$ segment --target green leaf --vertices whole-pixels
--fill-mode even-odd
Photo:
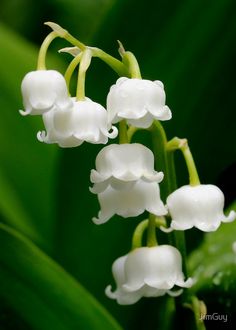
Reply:
[[[34,329],[45,330],[57,329],[60,330],[77,329],[96,330],[115,330],[121,329],[117,323],[99,303],[77,282],[61,267],[38,248],[29,240],[7,226],[0,224],[0,251],[1,249],[0,262],[1,269],[0,276],[1,282],[0,293],[23,317]]]
[[[55,186],[54,174],[57,162],[57,148],[54,146],[47,146],[37,141],[36,136],[37,131],[43,128],[43,123],[39,116],[23,118],[18,111],[22,107],[22,103],[20,87],[22,78],[27,72],[35,69],[35,65],[37,58],[37,50],[29,43],[19,36],[0,24],[0,35],[1,41],[4,45],[1,50],[0,55],[0,82],[1,86],[0,103],[1,114],[0,129],[0,158],[1,180],[5,182],[0,187],[0,193],[4,200],[0,203],[9,211],[7,217],[4,216],[4,221],[12,225],[16,225],[16,217],[18,219],[16,228],[26,235],[30,235],[29,227],[32,227],[31,234],[31,239],[35,240],[35,236],[32,231],[37,231],[44,241],[42,245],[50,250],[52,243],[54,220],[54,192]],[[14,197],[9,198],[10,189],[14,195]],[[55,65],[60,64],[56,60]],[[27,221],[27,231],[25,226]]]
[[[236,230],[236,221],[228,224],[221,224],[221,227],[215,232],[206,234],[203,242],[197,250],[190,255],[189,264],[190,271],[193,277],[196,278],[196,283],[193,287],[192,290],[201,296],[206,302],[211,301],[218,304],[222,304],[233,311],[236,300],[236,284],[235,280],[236,274],[236,255],[235,248],[232,244],[236,242],[235,234]],[[230,209],[236,210],[236,201]]]
[[[0,168],[0,213],[4,220],[13,227],[23,232],[27,236],[33,239],[33,240],[43,246],[43,239],[36,230],[30,220],[27,214],[23,208],[21,202],[20,202],[16,193],[7,179],[3,174]]]

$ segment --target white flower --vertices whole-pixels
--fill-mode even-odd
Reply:
[[[236,213],[233,211],[226,217],[223,212],[224,204],[224,196],[221,190],[217,186],[211,185],[203,185],[191,186],[187,185],[178,189],[168,196],[167,201],[167,206],[172,219],[171,228],[177,230],[184,230],[189,229],[195,226],[199,229],[206,232],[217,230],[221,222],[232,222],[236,217]]]
[[[113,299],[116,299],[118,303],[124,305],[136,303],[140,299],[143,297],[155,297],[162,296],[166,293],[173,296],[176,296],[182,293],[182,289],[177,291],[170,291],[176,285],[181,287],[188,288],[193,285],[193,280],[190,278],[184,282],[184,275],[182,271],[182,258],[179,252],[175,247],[168,245],[160,245],[162,246],[150,247],[143,247],[135,249],[128,254],[118,259],[113,263],[112,270],[115,281],[116,281],[117,288],[113,293],[110,284],[105,291],[107,296]]]
[[[131,79],[122,77],[117,80],[116,84],[111,87],[107,97],[107,108],[110,122],[116,123],[123,119],[127,119],[127,123],[137,127],[146,128],[150,126],[155,119],[160,120],[167,120],[171,119],[172,115],[169,107],[165,105],[165,91],[162,82],[158,81],[153,81],[138,79]]]
[[[54,109],[44,114],[43,119],[46,131],[38,132],[37,137],[41,142],[50,143],[58,143],[59,146],[64,147],[73,147],[81,145],[84,141],[96,144],[103,144],[107,143],[108,139],[116,137],[118,133],[117,128],[108,124],[107,117],[107,110],[99,104],[87,98],[83,101],[77,101],[73,98],[72,106],[64,109]],[[112,132],[108,131],[112,128]]]
[[[27,73],[22,82],[21,87],[22,94],[25,111],[20,110],[20,113],[25,116],[29,114],[34,115],[39,115],[44,113],[56,107],[63,108],[67,107],[71,104],[71,100],[69,96],[65,80],[63,76],[58,71],[52,70],[40,70]]]
[[[121,190],[117,190],[110,186],[109,186],[102,192],[98,194],[98,200],[99,200],[101,209],[98,214],[98,218],[91,219],[97,224],[101,224],[107,222],[113,215],[117,214],[125,218],[129,217],[133,217],[137,216],[141,214],[146,210],[151,213],[160,216],[167,214],[167,210],[165,208],[163,203],[160,198],[160,194],[159,185],[155,182],[147,182],[141,179],[132,184],[131,186],[126,189]]]
[[[112,144],[103,148],[96,157],[96,170],[91,170],[91,182],[95,184],[91,191],[95,193],[101,192],[105,190],[109,184],[115,189],[124,189],[128,188],[139,179],[149,182],[153,182],[154,181],[159,183],[163,178],[163,173],[154,170],[154,156],[151,150],[141,144],[135,143],[133,144]]]

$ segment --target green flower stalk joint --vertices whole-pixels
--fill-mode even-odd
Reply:
[[[119,134],[119,144],[106,145],[96,157],[96,169],[91,170],[92,193],[97,194],[101,207],[97,218],[92,219],[97,224],[106,223],[115,213],[125,218],[138,216],[146,210],[149,214],[149,218],[140,222],[134,233],[131,252],[115,261],[113,265],[113,273],[118,288],[113,293],[109,285],[105,293],[120,304],[133,304],[142,297],[156,297],[167,294],[174,296],[181,294],[182,290],[174,291],[173,287],[187,288],[192,286],[194,281],[181,271],[185,256],[184,235],[177,235],[179,251],[171,245],[157,245],[156,231],[160,229],[164,231],[183,231],[194,226],[203,231],[214,231],[219,227],[221,222],[229,222],[235,220],[236,214],[232,210],[227,218],[223,213],[224,195],[217,186],[200,184],[196,167],[186,139],[175,138],[168,142],[163,128],[160,122],[170,120],[173,114],[165,102],[166,97],[163,82],[142,79],[138,63],[134,55],[124,49],[123,45],[119,42],[120,61],[98,48],[86,46],[55,23],[47,22],[53,31],[45,39],[39,51],[37,70],[27,74],[22,81],[22,92],[25,111],[19,111],[23,115],[42,115],[46,131],[39,132],[37,136],[41,142],[57,144],[62,147],[76,147],[84,142],[106,144],[109,138],[114,138]],[[107,97],[107,109],[87,97],[85,89],[86,75],[93,57],[98,57],[121,77],[111,87]],[[73,46],[64,48],[60,52],[69,52],[73,57],[64,75],[54,70],[47,70],[45,65],[48,46],[57,37],[63,38]],[[189,184],[175,190],[173,180],[174,163],[169,161],[176,150],[181,150],[189,173]],[[153,136],[153,152],[144,145],[131,142],[133,135],[139,129],[147,129]],[[78,66],[78,81],[76,95],[71,96],[69,89],[72,75]],[[163,172],[157,172],[154,168],[154,154],[159,155],[163,166]],[[159,184],[162,180],[167,183],[164,195],[166,207],[161,199]],[[197,314],[198,299],[192,296],[187,301],[194,301],[194,310]],[[170,228],[166,228],[165,215],[171,216]],[[145,245],[143,237],[145,230],[147,239]],[[113,125],[119,123],[119,129]]]

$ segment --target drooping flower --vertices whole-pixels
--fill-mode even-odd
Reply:
[[[151,213],[158,216],[166,215],[167,211],[163,203],[160,198],[160,194],[159,185],[155,182],[147,182],[141,179],[136,181],[130,186],[126,187],[126,189],[117,190],[110,186],[109,186],[102,192],[98,193],[98,198],[100,205],[101,209],[98,214],[98,218],[93,218],[94,223],[101,224],[107,222],[112,216],[116,214],[121,216],[125,218],[129,217],[133,217],[137,216],[141,214],[146,210]]]
[[[157,172],[154,168],[154,156],[151,150],[141,144],[135,143],[131,144],[112,144],[103,148],[96,157],[96,170],[92,170],[90,178],[94,186],[91,191],[96,193],[104,191],[110,183],[113,189],[125,189],[135,183],[137,180],[142,179],[148,182],[160,182],[163,178],[163,172]]]
[[[123,119],[126,119],[128,124],[130,124],[136,127],[147,128],[152,124],[153,120],[167,120],[171,119],[172,115],[169,107],[165,105],[165,93],[163,83],[159,81],[152,81],[140,79],[131,79],[123,77],[117,80],[116,84],[111,87],[107,97],[107,108],[110,122],[116,123]]]
[[[26,115],[40,115],[49,111],[55,108],[65,108],[71,105],[71,100],[69,96],[65,80],[63,76],[58,71],[52,70],[39,70],[27,73],[23,79],[21,86],[24,108],[25,106],[25,111],[20,110],[20,113],[25,116]]]
[[[184,275],[182,271],[182,258],[180,253],[175,247],[168,245],[160,245],[162,246],[150,247],[143,247],[135,249],[126,255],[119,258],[113,263],[112,270],[117,287],[113,293],[110,284],[105,291],[107,296],[113,299],[116,299],[118,303],[123,305],[134,304],[143,297],[155,297],[162,296],[166,293],[173,296],[176,296],[182,293],[182,289],[177,291],[171,291],[175,285],[176,285],[182,288],[188,288],[192,286],[193,281],[190,277],[184,282]]]
[[[223,212],[224,204],[224,196],[222,191],[217,186],[211,185],[200,185],[194,186],[186,185],[178,189],[168,196],[167,201],[167,206],[172,219],[171,226],[170,228],[177,230],[186,230],[195,227],[203,231],[208,232],[217,230],[221,223],[222,222],[232,222],[236,217],[236,212],[232,211],[226,217]]]
[[[114,138],[117,136],[118,132],[116,127],[110,125],[107,120],[107,110],[99,104],[87,98],[82,101],[77,101],[73,98],[72,106],[64,109],[55,109],[42,115],[46,131],[38,132],[37,138],[42,142],[49,143],[56,143],[62,147],[73,147],[81,145],[84,141],[96,144],[106,144],[109,138]],[[109,132],[111,128],[112,132]]]

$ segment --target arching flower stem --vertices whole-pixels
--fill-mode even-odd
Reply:
[[[133,234],[132,243],[132,250],[136,248],[138,248],[142,246],[143,235],[145,230],[147,229],[149,221],[149,219],[144,219],[146,220],[141,221],[137,226]]]
[[[173,155],[167,152],[167,143],[168,143],[165,131],[163,127],[159,121],[154,121],[153,125],[148,129],[151,131],[153,147],[153,151],[157,161],[158,166],[164,173],[164,180],[160,183],[161,193],[161,198],[165,201],[170,193],[177,189],[177,185],[176,181],[175,170]],[[184,231],[175,231],[170,234],[170,238],[171,242],[174,241],[175,246],[180,252],[182,256],[183,260],[183,271],[186,277],[188,276],[187,272],[186,259],[186,250],[185,235]]]
[[[123,120],[119,122],[119,144],[129,143],[130,141],[129,137],[128,139],[127,129],[127,125],[125,120]]]
[[[112,68],[119,76],[125,76],[129,77],[130,76],[129,71],[125,64],[124,64],[120,61],[114,57],[108,54],[99,48],[86,46],[86,45],[74,37],[66,30],[59,25],[53,22],[46,22],[45,24],[52,28],[53,32],[51,32],[55,34],[55,37],[60,37],[66,40],[74,46],[78,47],[81,51],[88,49],[92,52],[92,57],[97,57],[99,58]]]
[[[128,130],[127,131],[128,140],[131,141],[133,136],[140,128],[138,128],[134,126],[129,126]]]
[[[48,48],[52,41],[57,37],[58,37],[57,33],[53,31],[54,32],[49,33],[45,39],[44,40],[40,48],[38,57],[37,66],[37,70],[46,70],[46,56]]]
[[[114,57],[108,54],[102,50],[98,48],[94,47],[87,47],[92,51],[92,55],[93,57],[97,57],[100,59],[113,69],[120,77],[130,77],[130,75],[128,69],[125,64],[124,64],[120,61]]]
[[[166,225],[166,221],[164,216],[162,217],[158,217],[154,215],[150,214],[149,219],[146,219],[140,222],[137,226],[133,234],[132,243],[132,249],[142,247],[143,240],[143,236],[146,229],[148,230],[147,237],[147,242],[149,239],[149,244],[153,241],[156,242],[156,236],[152,241],[153,234],[154,231],[155,233],[155,229]],[[157,244],[153,245],[149,245],[147,246],[156,246]]]
[[[162,198],[166,201],[167,196],[175,190],[177,189],[173,152],[168,152],[171,150],[176,150],[175,146],[180,145],[184,152],[186,156],[191,158],[190,149],[186,154],[186,140],[179,141],[175,139],[171,144],[167,140],[166,134],[163,127],[159,121],[155,121],[150,129],[152,135],[153,147],[154,156],[156,154],[158,166],[163,170],[165,177],[161,184]],[[180,252],[182,256],[183,270],[186,277],[188,276],[187,272],[186,259],[186,250],[185,235],[184,231],[173,231],[170,235],[170,241],[174,241],[176,247]],[[206,330],[203,322],[199,323],[199,320],[197,320],[197,316],[196,307],[200,302],[196,296],[191,294],[191,305],[194,312],[196,328],[199,330]],[[182,306],[185,296],[183,296],[175,300],[177,315]]]
[[[77,101],[80,101],[85,99],[85,82],[86,72],[91,62],[92,55],[90,49],[86,48],[82,53],[78,74],[78,79],[77,86],[76,97]]]
[[[150,213],[149,216],[149,218],[147,230],[147,246],[149,247],[153,247],[158,245],[156,235],[156,216]]]
[[[190,149],[188,145],[188,143],[187,139],[182,139],[175,137],[167,143],[166,147],[167,151],[172,152],[176,150],[181,150],[185,160],[189,175],[189,181],[191,186],[195,186],[200,184],[200,182],[196,166]]]
[[[64,75],[66,82],[68,90],[69,90],[70,83],[72,75],[73,75],[73,73],[77,66],[80,62],[82,56],[82,52],[78,55],[72,60],[67,68],[67,69]]]
[[[118,40],[119,48],[118,50],[123,62],[128,69],[129,73],[129,76],[132,78],[142,79],[139,65],[137,60],[133,53],[129,51],[125,51],[125,49],[122,43]]]
[[[48,26],[55,32],[57,36],[62,38],[68,41],[69,42],[73,45],[77,47],[82,51],[85,50],[86,46],[85,44],[84,44],[80,41],[71,35],[68,31],[63,28],[58,24],[53,22],[45,22],[44,24]]]

